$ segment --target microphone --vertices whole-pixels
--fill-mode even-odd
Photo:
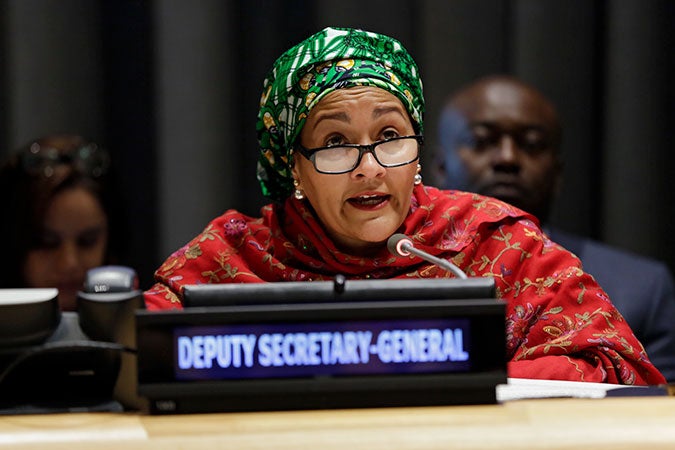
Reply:
[[[409,256],[411,253],[427,261],[453,273],[459,278],[466,279],[467,275],[458,267],[449,261],[445,259],[438,258],[428,253],[414,247],[413,241],[405,235],[399,233],[391,236],[387,242],[387,248],[393,255],[401,257]]]

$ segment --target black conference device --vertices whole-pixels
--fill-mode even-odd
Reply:
[[[112,391],[120,366],[119,345],[109,342],[95,342],[83,333],[78,324],[77,312],[59,311],[57,288],[33,289],[0,289],[0,317],[2,333],[0,348],[0,414],[66,412],[74,409],[89,410],[121,410],[112,400]]]
[[[61,317],[58,302],[58,290],[54,288],[35,288],[33,289],[0,289],[0,349],[12,348],[42,343],[55,331],[59,324]]]
[[[115,342],[131,348],[135,347],[135,341],[133,325],[134,310],[144,307],[142,292],[139,288],[138,278],[135,271],[129,267],[111,265],[94,268],[88,271],[82,291],[78,292],[77,301],[77,307],[79,318],[79,325],[87,336],[94,340],[111,342]]]
[[[118,382],[125,370],[125,355],[133,351],[135,344],[134,311],[143,306],[142,293],[138,289],[137,277],[132,269],[120,266],[104,266],[89,271],[82,291],[78,293],[78,311],[58,311],[58,289],[30,289],[0,290],[0,414],[67,412],[72,410],[85,411],[122,411],[126,405],[117,399]]]

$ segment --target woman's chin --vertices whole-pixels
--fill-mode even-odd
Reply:
[[[349,254],[360,256],[369,256],[371,257],[385,247],[389,238],[395,231],[395,230],[390,233],[374,233],[371,235],[364,235],[345,241],[338,245],[341,250]]]

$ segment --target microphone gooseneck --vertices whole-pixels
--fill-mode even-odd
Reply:
[[[466,279],[467,275],[458,267],[449,261],[445,259],[438,258],[428,253],[414,247],[413,241],[406,235],[398,233],[391,236],[387,242],[387,248],[394,256],[403,257],[413,254],[427,261],[453,273],[459,278]]]

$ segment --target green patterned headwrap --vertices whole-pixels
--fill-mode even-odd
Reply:
[[[264,195],[276,201],[284,201],[293,191],[291,168],[291,153],[309,114],[310,110],[327,94],[337,89],[359,86],[373,86],[387,90],[400,99],[411,117],[416,133],[423,134],[424,101],[421,81],[416,63],[399,41],[384,35],[355,29],[339,28],[326,28],[285,52],[276,62],[264,81],[256,128],[260,147],[260,155],[257,174]]]

